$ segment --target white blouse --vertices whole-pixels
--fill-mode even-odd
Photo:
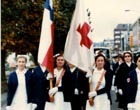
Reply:
[[[24,110],[30,110],[29,107],[28,103],[27,102],[27,95],[26,88],[25,77],[25,73],[28,71],[25,69],[22,71],[16,70],[17,77],[18,81],[18,84],[17,89],[12,102],[12,110],[17,110],[20,106],[21,108],[19,109]]]

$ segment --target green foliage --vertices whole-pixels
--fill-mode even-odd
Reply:
[[[63,52],[64,48],[64,46],[67,34],[69,29],[72,16],[75,6],[75,0],[54,0],[54,16],[55,32],[55,53],[62,52]]]
[[[42,20],[44,7],[43,6],[46,0],[2,0],[1,2],[1,37],[1,43],[2,63],[2,78],[1,76],[2,81],[5,81],[6,77],[5,76],[5,59],[7,52],[15,52],[18,54],[32,53],[36,65],[37,61],[37,55],[39,42],[41,27]],[[75,6],[75,0],[53,0],[54,5],[54,16],[55,34],[54,32],[55,38],[54,51],[55,53],[59,52],[63,52],[64,48],[64,46],[68,30],[69,30],[71,20],[73,11]]]
[[[18,53],[26,53],[30,51],[31,50],[35,50],[37,49],[40,33],[41,22],[42,18],[43,8],[43,1],[41,0],[32,1],[30,0],[10,0],[12,1],[6,0],[2,0],[2,49],[4,49],[7,51],[14,51]]]
[[[44,7],[43,6],[45,1],[41,0],[10,0],[12,1],[6,0],[2,0],[2,12],[1,10],[2,16],[2,21],[1,25],[2,29],[2,44],[1,49],[9,52],[10,51],[18,53],[26,53],[30,52],[35,54],[36,53],[37,55],[39,41],[41,28],[42,19],[43,15],[43,11]],[[55,34],[55,46],[54,44],[55,49],[55,53],[58,52],[63,51],[66,37],[68,32],[71,20],[71,19],[75,4],[75,0],[53,0],[54,5],[54,14]]]

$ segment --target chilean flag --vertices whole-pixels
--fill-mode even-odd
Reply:
[[[93,43],[92,39],[93,31],[93,15],[92,10],[93,12],[92,6],[93,8],[92,4],[93,0],[88,0],[88,3],[87,0],[77,0],[76,6],[71,23],[70,29],[68,33],[65,45],[64,54],[64,58],[70,63],[83,70],[83,71],[87,71],[87,70],[91,69],[94,63],[94,58]]]
[[[53,16],[53,4],[52,0],[46,0],[45,5],[45,7],[43,17],[41,32],[40,41],[38,55],[38,60],[39,64],[42,64],[40,65],[45,66],[50,73],[53,73],[54,65],[53,67],[54,63],[53,58],[53,53],[54,37],[54,31]]]

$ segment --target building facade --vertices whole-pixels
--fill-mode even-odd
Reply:
[[[140,50],[140,18],[138,18],[132,26],[132,31],[133,29],[131,41],[130,43],[134,49],[135,50]]]
[[[132,31],[131,24],[118,24],[116,28],[114,30],[114,52],[115,50],[117,54],[118,53],[122,51],[130,50],[129,39],[130,41],[130,36]]]

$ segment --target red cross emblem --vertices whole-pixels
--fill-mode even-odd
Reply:
[[[86,23],[84,23],[81,28],[79,23],[79,25],[77,29],[77,31],[81,34],[81,38],[82,38],[80,42],[81,47],[83,45],[89,49],[90,49],[90,48],[92,44],[92,43],[91,39],[87,36],[89,32],[91,27]]]

